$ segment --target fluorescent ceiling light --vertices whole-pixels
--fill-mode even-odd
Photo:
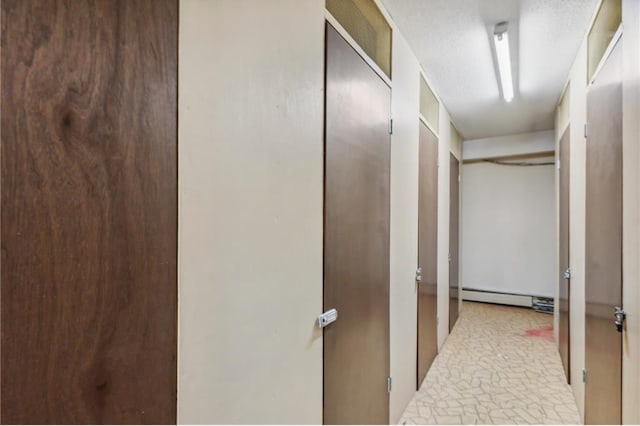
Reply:
[[[507,23],[500,23],[496,25],[494,33],[494,41],[498,65],[503,96],[506,102],[510,102],[514,97],[513,86],[509,42],[507,30]]]

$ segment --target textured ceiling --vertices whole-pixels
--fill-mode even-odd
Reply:
[[[554,110],[578,49],[585,35],[598,0],[382,0],[400,31],[407,39],[435,90],[446,106],[464,139],[470,139],[552,129],[554,125]],[[500,21],[508,21],[515,97],[511,103],[506,103],[501,95],[492,40],[493,26]]]

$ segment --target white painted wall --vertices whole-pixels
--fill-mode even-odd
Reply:
[[[449,254],[449,238],[450,208],[449,204],[450,178],[450,154],[451,150],[450,117],[440,99],[439,123],[439,149],[438,154],[439,158],[438,177],[438,206],[437,255],[438,269],[437,273],[438,281],[437,309],[438,309],[438,346],[440,350],[449,334],[449,264],[448,260]]]
[[[179,104],[179,325],[178,422],[183,423],[322,423],[322,339],[313,322],[322,309],[323,100],[324,60],[324,0],[273,0],[184,0],[180,1]]]
[[[399,421],[403,411],[415,393],[416,382],[417,342],[417,289],[415,279],[418,252],[418,185],[419,155],[419,64],[402,35],[394,28],[392,65],[393,73],[392,112],[394,124],[391,147],[390,275],[391,375],[393,379],[393,390],[390,396],[390,423],[395,424]]]
[[[570,194],[569,209],[570,223],[569,227],[570,237],[569,262],[572,273],[570,307],[570,341],[571,385],[583,422],[584,420],[584,410],[585,392],[582,380],[582,370],[585,366],[585,232],[586,220],[585,216],[586,206],[586,148],[584,134],[584,124],[586,120],[586,103],[587,47],[585,38],[578,51],[570,73],[571,86],[569,103],[570,129]]]
[[[463,228],[461,261],[464,288],[518,294],[553,297],[555,293],[555,277],[556,257],[554,165],[527,167],[505,166],[487,163],[463,164],[462,171],[463,188],[462,193],[463,207],[461,218]],[[553,162],[553,157],[546,161]]]
[[[178,419],[180,423],[322,423],[322,334],[313,325],[322,308],[322,231],[324,31],[324,0],[242,0],[181,0],[180,20],[179,237],[179,328]],[[392,113],[394,121],[391,160],[390,342],[393,389],[390,398],[390,421],[396,422],[415,392],[417,339],[415,270],[417,266],[419,64],[403,37],[394,25]],[[439,347],[448,336],[449,116],[441,102],[440,119],[438,258],[439,266]]]
[[[464,160],[490,158],[526,154],[547,152],[555,150],[554,139],[554,130],[520,134],[469,140],[464,141]]]

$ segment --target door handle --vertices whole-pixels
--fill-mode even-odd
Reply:
[[[336,321],[338,317],[338,313],[337,309],[333,308],[325,312],[318,316],[317,321],[317,326],[322,329],[331,323]]]
[[[622,332],[623,330],[623,325],[626,318],[626,313],[621,307],[617,306],[616,305],[614,314],[615,318],[615,325],[618,332]]]

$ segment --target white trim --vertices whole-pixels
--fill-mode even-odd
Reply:
[[[467,290],[463,288],[462,293],[462,299],[465,301],[470,301],[490,303],[501,304],[514,306],[533,307],[533,296],[508,294],[484,291]]]
[[[592,85],[598,76],[606,61],[613,51],[623,34],[623,26],[621,22],[617,30],[604,53],[590,80],[588,82],[588,86]]]
[[[428,122],[426,118],[420,113],[419,114],[419,120],[436,136],[439,140],[439,133],[433,129],[432,125]]]
[[[367,53],[365,52],[347,31],[328,10],[325,10],[325,17],[327,22],[333,26],[336,30],[359,55],[390,88],[392,87],[392,81]]]

